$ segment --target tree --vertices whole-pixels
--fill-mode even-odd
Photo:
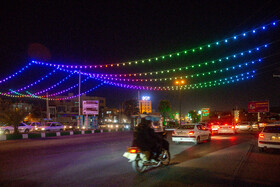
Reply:
[[[188,113],[192,120],[192,122],[196,123],[200,121],[200,115],[198,114],[197,113],[195,110],[192,110],[188,112]]]
[[[0,112],[0,121],[5,124],[9,126],[13,126],[14,128],[14,134],[18,134],[19,133],[18,129],[18,125],[22,122],[28,113],[26,111],[22,110],[20,110],[17,108],[13,109],[11,106],[6,108],[1,111]]]
[[[170,102],[167,100],[161,100],[158,106],[158,109],[161,114],[163,118],[163,122],[165,126],[166,125],[166,121],[165,120],[166,117],[170,116],[171,106]]]
[[[139,114],[139,111],[138,104],[137,100],[130,99],[132,100],[125,101],[124,106],[125,104],[124,108],[125,106],[124,110],[124,114],[128,117],[132,116],[130,115],[135,115]]]

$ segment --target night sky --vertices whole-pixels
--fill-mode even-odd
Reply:
[[[193,1],[170,1],[166,3],[162,1],[104,1],[49,1],[10,1],[1,5],[0,12],[1,25],[0,34],[0,62],[0,80],[18,70],[34,58],[34,50],[31,44],[38,43],[46,47],[50,53],[47,61],[51,63],[64,64],[78,64],[89,65],[125,62],[163,55],[199,46],[233,36],[280,19],[280,1]],[[204,81],[217,79],[241,73],[246,71],[257,70],[255,78],[240,82],[212,88],[205,88],[182,91],[182,112],[185,113],[192,109],[199,109],[203,107],[208,107],[212,110],[230,110],[234,107],[247,108],[248,101],[269,100],[271,106],[280,106],[280,78],[273,78],[273,74],[280,74],[280,70],[279,40],[280,22],[274,28],[270,27],[265,31],[258,33],[254,36],[248,35],[246,39],[240,39],[226,45],[217,46],[205,51],[163,61],[137,65],[126,68],[119,68],[97,69],[90,72],[105,73],[127,73],[155,71],[186,66],[215,59],[246,50],[268,43],[275,42],[264,50],[242,58],[230,61],[225,65],[212,66],[212,70],[247,62],[259,58],[273,55],[272,57],[264,59],[262,63],[243,70],[233,71],[215,76],[187,80],[188,84]],[[137,91],[105,85],[90,95],[106,97],[108,107],[118,107],[120,103],[128,99],[137,98]],[[46,66],[36,66],[15,79],[0,86],[1,92],[8,91],[8,88],[16,89],[38,79],[50,71]],[[158,102],[162,99],[168,99],[171,103],[173,110],[179,110],[178,91],[141,91],[141,95],[150,95],[153,103],[153,108],[157,108]],[[62,73],[44,84],[40,89],[46,88],[47,84],[51,85],[67,75]],[[163,77],[169,77],[194,73],[185,72],[163,75]],[[77,75],[67,84],[77,84]],[[90,80],[84,88],[98,84]],[[153,86],[163,85],[163,83],[145,83]],[[202,72],[211,71],[210,67],[197,71]],[[164,84],[171,87],[174,81],[168,81]],[[35,88],[31,91],[36,92]]]

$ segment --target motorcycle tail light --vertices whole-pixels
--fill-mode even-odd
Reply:
[[[137,150],[135,149],[130,149],[129,152],[132,153],[137,153]]]

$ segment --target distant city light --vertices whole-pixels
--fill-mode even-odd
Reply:
[[[142,100],[150,100],[150,96],[144,96],[143,95]]]

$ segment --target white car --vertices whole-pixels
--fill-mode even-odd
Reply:
[[[47,132],[54,131],[63,131],[64,129],[64,125],[60,124],[62,123],[56,122],[48,122],[43,126],[38,127],[38,130]]]
[[[176,142],[174,143],[185,142],[192,142],[196,144],[200,143],[204,140],[211,141],[211,132],[206,129],[201,125],[197,124],[184,124],[186,125],[181,125],[179,128],[174,130],[172,134],[172,141]]]
[[[11,126],[4,125],[0,127],[0,133],[3,134],[1,133],[5,134],[9,134],[14,133],[14,128],[15,127]],[[24,123],[20,123],[18,126],[19,133],[20,132],[25,133],[29,133],[30,130],[31,132],[31,126],[28,125]]]
[[[267,124],[259,135],[258,142],[259,151],[261,152],[268,148],[273,148],[280,149],[280,123],[274,123],[270,124]]]
[[[41,122],[32,122],[30,123],[31,129],[31,131],[37,131],[40,126],[43,126],[39,123]]]
[[[236,130],[244,131],[248,131],[252,130],[252,125],[251,127],[250,122],[243,122],[239,123],[235,126]]]
[[[235,126],[229,123],[221,123],[223,124],[219,125],[219,127],[217,131],[218,134],[234,134],[236,133]]]

